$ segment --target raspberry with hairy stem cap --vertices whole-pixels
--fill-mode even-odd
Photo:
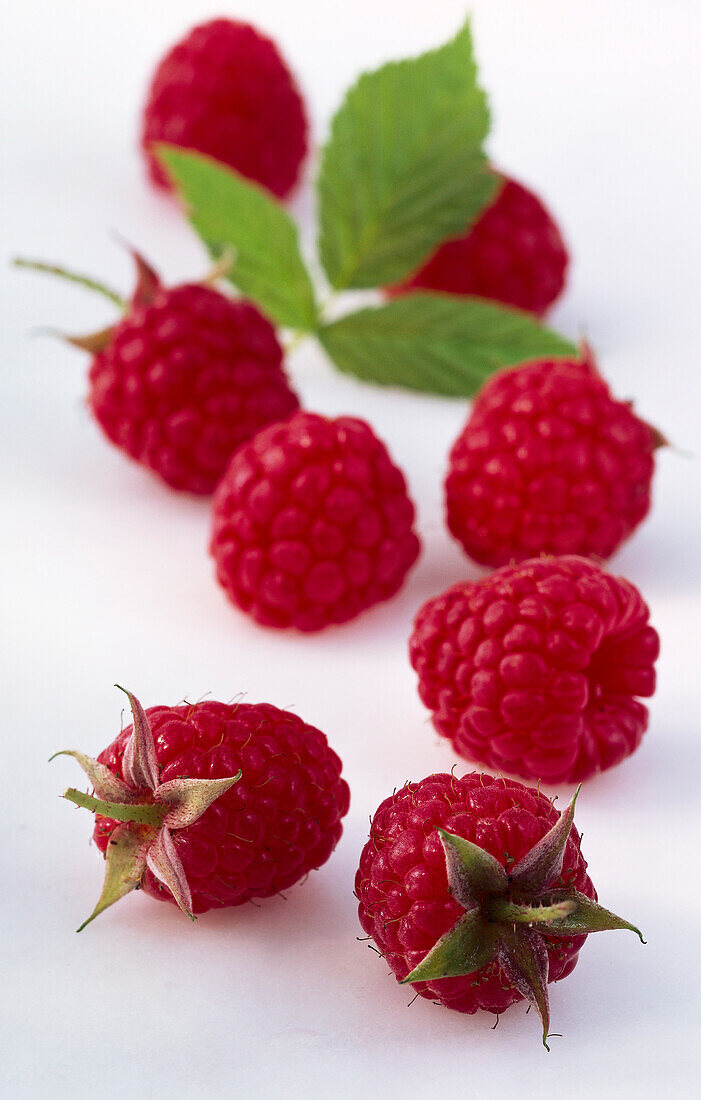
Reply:
[[[655,693],[655,661],[659,652],[659,637],[649,622],[649,611],[637,589],[628,580],[610,575],[587,559],[570,556],[535,559],[499,569],[477,582],[460,582],[426,603],[418,613],[410,643],[410,660],[418,675],[421,700],[433,713],[433,724],[460,755],[501,771],[551,783],[580,781],[623,760],[638,747],[647,726],[648,712],[638,698]]]
[[[232,299],[205,284],[222,274],[223,267],[216,268],[203,284],[190,283],[167,289],[138,253],[133,253],[137,268],[137,286],[120,322],[88,337],[68,337],[69,342],[91,354],[88,405],[98,424],[110,441],[174,489],[205,495],[212,493],[235,450],[267,424],[284,419],[300,406],[289,384],[282,365],[282,350],[272,326],[249,301]],[[17,261],[22,266],[48,271],[89,286],[119,303],[117,295],[91,280],[47,265]]]
[[[102,897],[84,925],[132,889],[139,888],[156,899],[175,903],[190,916],[214,908],[241,905],[254,898],[266,898],[287,888],[327,861],[342,834],[341,821],[349,807],[349,789],[341,774],[341,762],[321,732],[294,715],[267,704],[226,704],[214,701],[143,709],[133,694],[128,693],[134,720],[95,760],[73,750],[63,753],[75,758],[92,781],[95,797],[69,788],[65,798],[96,813],[95,841],[107,860]]]
[[[586,346],[580,359],[541,360],[497,372],[479,391],[466,424],[451,450],[445,488],[448,527],[473,560],[495,567],[545,552],[608,558],[649,512],[655,450],[664,443],[660,433],[635,415],[629,402],[616,401],[596,367]]]
[[[367,422],[346,417],[332,419],[300,411],[283,423],[269,427],[236,453],[214,496],[210,549],[216,563],[217,577],[231,601],[263,625],[312,631],[353,618],[366,608],[397,593],[421,546],[413,530],[414,512],[403,475]]]
[[[169,190],[171,183],[151,150],[156,143],[164,142],[209,155],[269,189],[280,198],[285,197],[297,181],[307,148],[307,122],[302,98],[291,73],[273,41],[248,24],[228,19],[217,19],[195,27],[162,58],[153,74],[143,114],[141,142],[151,180],[158,186]]]
[[[432,290],[490,298],[540,315],[544,314],[563,289],[568,262],[567,251],[556,223],[536,195],[514,180],[503,176],[503,184],[496,197],[464,235],[444,243],[421,268],[403,283],[388,290],[391,295],[418,289]]]
[[[598,905],[573,821],[575,798],[560,816],[541,792],[510,780],[472,773],[459,779],[451,774],[436,774],[405,786],[382,803],[371,821],[370,838],[362,852],[355,884],[361,926],[375,941],[400,983],[412,983],[420,996],[469,1015],[481,1008],[498,1014],[524,998],[537,1010],[542,1022],[543,1042],[547,1049],[549,1022],[548,985],[571,974],[587,933],[610,929],[629,929],[642,937],[637,928]]]

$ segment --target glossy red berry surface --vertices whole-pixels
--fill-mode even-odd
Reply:
[[[556,223],[536,195],[512,179],[506,178],[496,197],[466,234],[443,244],[420,270],[390,293],[402,293],[410,290],[425,289],[489,298],[542,315],[563,290],[568,262],[568,254]]]
[[[437,774],[405,786],[381,803],[372,820],[369,840],[363,849],[355,884],[361,924],[366,934],[372,937],[397,978],[403,980],[465,912],[449,892],[445,855],[437,828],[469,840],[491,854],[507,871],[549,831],[559,816],[550,801],[538,791],[511,780],[472,773],[459,779],[450,774]],[[411,988],[425,998],[470,1015],[481,1008],[498,1014],[522,998],[494,961],[467,976],[413,983]],[[565,848],[563,868],[556,887],[572,888],[595,900],[597,894],[586,872],[586,863],[580,851],[578,833],[573,827]],[[549,982],[558,981],[572,972],[585,936],[549,937],[544,933],[549,959]]]
[[[274,43],[249,24],[225,19],[217,19],[194,28],[163,57],[153,74],[144,110],[141,141],[152,181],[161,187],[169,187],[168,180],[153,153],[153,143],[164,142],[203,153],[234,168],[248,178],[263,185],[279,197],[284,197],[296,183],[307,148],[307,123],[303,102],[293,77]]]
[[[349,620],[368,607],[397,593],[421,546],[413,530],[414,507],[407,494],[405,479],[368,423],[347,417],[332,419],[300,411],[283,423],[267,428],[236,453],[215,494],[210,548],[216,564],[217,578],[232,602],[264,625],[311,631]]]
[[[155,741],[161,783],[182,777],[212,779],[235,775],[241,769],[241,778],[191,825],[172,834],[190,888],[194,913],[218,907],[239,905],[251,899],[268,897],[290,886],[329,858],[342,833],[341,821],[349,807],[349,789],[341,774],[341,763],[322,733],[295,715],[267,704],[250,705],[207,702],[175,707],[152,707],[146,711]],[[131,724],[97,758],[122,779],[122,763]],[[154,898],[175,903],[171,892],[146,869],[142,888]],[[103,853],[117,822],[97,816],[94,838]]]
[[[499,566],[544,552],[608,558],[650,511],[655,449],[660,445],[660,434],[636,416],[629,403],[616,400],[588,357],[582,359],[540,360],[496,373],[478,393],[468,420],[451,451],[445,488],[448,527],[472,558],[485,565]]]
[[[659,638],[649,621],[649,611],[637,589],[626,579],[611,576],[587,559],[567,556],[559,558],[545,557],[502,568],[476,582],[461,582],[427,603],[419,610],[410,644],[411,663],[418,674],[420,698],[433,713],[434,725],[460,755],[501,771],[551,783],[576,782],[620,762],[638,747],[647,726],[648,712],[638,698],[651,696],[655,689],[655,661],[659,652]]]
[[[89,405],[102,430],[111,441],[174,488],[202,494],[211,494],[236,449],[265,425],[290,415],[298,406],[298,399],[290,388],[282,366],[282,351],[271,325],[249,302],[231,299],[210,288],[192,283],[168,289],[158,286],[147,302],[135,302],[113,330],[105,347],[92,360],[89,375]]]

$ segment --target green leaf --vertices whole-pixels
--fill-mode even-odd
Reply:
[[[489,129],[489,115],[485,95],[477,85],[470,30],[467,21],[456,37],[445,46],[414,59],[390,63],[375,72],[362,75],[349,92],[333,120],[329,140],[324,150],[318,180],[320,230],[319,251],[328,278],[335,288],[361,288],[389,284],[407,275],[442,241],[463,232],[496,191],[499,179],[489,170],[481,147]]]
[[[471,396],[495,370],[543,356],[576,356],[577,350],[571,342],[543,326],[530,314],[479,298],[420,292],[405,295],[379,307],[363,309],[321,328],[317,336],[339,369],[367,381],[456,396]]]
[[[189,219],[213,257],[220,258],[228,249],[234,256],[228,278],[242,293],[257,302],[271,320],[285,326],[305,331],[312,331],[317,325],[317,312],[311,280],[300,253],[296,226],[283,208],[267,191],[209,157],[167,145],[158,145],[158,156],[174,182],[188,212]]]

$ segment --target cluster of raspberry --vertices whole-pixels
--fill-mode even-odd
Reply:
[[[622,761],[639,746],[648,718],[640,699],[653,694],[659,642],[638,589],[601,566],[649,513],[655,452],[664,439],[611,394],[587,346],[576,357],[541,360],[499,371],[483,386],[450,455],[444,491],[448,528],[474,561],[495,571],[454,585],[425,604],[416,616],[409,655],[435,726],[460,756],[501,772],[551,784],[579,782]],[[213,495],[210,549],[219,582],[233,604],[266,627],[316,631],[347,621],[398,591],[421,550],[404,475],[368,423],[350,416],[331,419],[301,409],[283,369],[283,353],[273,328],[252,304],[222,295],[212,284],[165,286],[138,254],[136,289],[118,324],[78,343],[91,353],[89,407],[108,439],[175,489]],[[569,975],[589,931],[634,927],[598,905],[573,824],[573,803],[560,815],[538,788],[476,772],[457,779],[451,772],[407,784],[378,807],[355,881],[361,921],[401,982],[412,982],[420,995],[463,1012],[499,1011],[524,998],[536,1007],[548,1039],[548,983]],[[93,796],[70,789],[66,796],[96,813],[95,840],[107,859],[104,890],[91,918],[135,887],[194,914],[278,893],[327,860],[339,838],[350,795],[339,760],[320,731],[269,705],[206,703],[144,709],[128,692],[134,720],[96,760],[71,751],[91,780]],[[164,140],[209,154],[284,197],[296,183],[307,146],[307,117],[295,82],[273,43],[246,24],[219,19],[192,31],[160,62],[148,94],[142,142],[154,183],[169,186],[151,147]],[[506,177],[495,199],[466,235],[446,243],[390,296],[421,287],[496,299],[542,315],[564,286],[568,255],[557,227],[537,196]]]

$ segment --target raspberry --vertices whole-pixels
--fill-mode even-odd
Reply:
[[[512,179],[503,176],[504,182],[497,196],[466,234],[441,245],[428,262],[403,283],[389,290],[391,295],[418,289],[425,289],[490,298],[540,315],[544,314],[563,289],[568,261],[567,251],[557,226],[537,196]]]
[[[541,552],[570,553],[606,558],[625,540],[649,512],[655,449],[662,443],[660,434],[634,415],[630,404],[615,400],[587,354],[580,360],[545,360],[499,371],[480,390],[466,425],[451,450],[446,486],[447,526],[475,561],[497,567]]]
[[[204,285],[190,284],[164,289],[153,272],[139,260],[141,274],[136,294],[125,316],[112,328],[84,344],[95,352],[89,372],[89,407],[108,439],[175,489],[208,495],[213,491],[235,450],[265,425],[290,415],[299,405],[282,368],[282,352],[271,325],[248,301],[231,299]]]
[[[293,77],[274,42],[246,23],[218,18],[194,28],[163,57],[153,75],[143,114],[141,143],[152,181],[161,188],[170,188],[170,182],[152,152],[153,143],[165,142],[209,155],[269,189],[282,199],[296,183],[307,148],[307,122],[302,99]]]
[[[526,997],[541,1014],[545,1042],[549,1023],[547,985],[571,974],[586,934],[591,931],[618,928],[638,929],[599,907],[573,822],[574,800],[560,816],[541,792],[510,780],[472,773],[459,779],[451,774],[434,774],[416,783],[409,783],[382,802],[371,821],[370,838],[362,852],[355,883],[360,922],[367,935],[373,938],[398,980],[412,983],[418,995],[469,1015],[480,1009],[498,1013]]]
[[[216,702],[151,707],[145,712],[130,694],[134,720],[94,761],[74,752],[104,803],[83,795],[72,800],[97,811],[94,840],[107,859],[106,884],[115,873],[109,863],[113,847],[150,828],[143,840],[148,850],[132,860],[129,890],[139,886],[153,898],[178,904],[191,915],[213,908],[238,905],[281,892],[327,861],[342,834],[341,820],[349,807],[349,788],[341,776],[341,762],[321,732],[294,715],[267,704],[227,704]],[[155,824],[115,817],[118,810],[157,815]],[[184,825],[181,817],[191,809],[188,799],[197,804]],[[162,846],[160,835],[169,834]]]
[[[655,688],[654,664],[659,652],[659,637],[648,621],[649,611],[637,589],[625,579],[611,576],[587,559],[569,556],[558,558],[545,557],[502,568],[476,582],[461,582],[427,603],[419,610],[410,644],[410,660],[418,675],[420,698],[433,713],[434,726],[464,758],[482,762],[496,770],[553,783],[579,781],[620,762],[637,748],[647,726],[647,710],[635,697],[651,697]]]
[[[285,422],[265,429],[235,454],[214,496],[210,550],[216,562],[217,577],[231,601],[263,625],[312,631],[351,619],[367,608],[396,594],[421,548],[413,529],[414,511],[402,473],[393,463],[385,447],[365,421],[344,417],[333,420],[300,411]]]

